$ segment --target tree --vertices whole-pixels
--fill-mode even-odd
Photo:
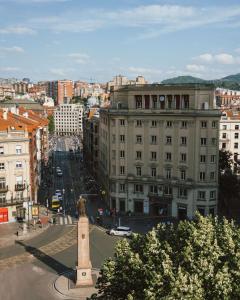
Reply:
[[[55,126],[54,123],[54,119],[53,115],[49,116],[48,117],[49,122],[48,127],[49,133],[52,133],[50,134],[54,133]]]
[[[240,299],[240,229],[232,222],[230,222],[225,219],[221,220],[211,217],[204,217],[197,214],[195,221],[181,221],[177,226],[160,224],[146,235],[134,235],[131,241],[124,239],[118,242],[115,250],[114,259],[109,258],[103,265],[100,271],[100,276],[97,281],[98,295],[93,295],[91,299],[117,300],[158,300],[162,299],[167,300],[199,300]]]
[[[221,150],[219,152],[219,205],[218,205],[220,213],[226,216],[231,216],[232,218],[232,210],[236,210],[236,208],[240,208],[240,204],[238,198],[239,198],[240,188],[240,183],[238,179],[236,174],[233,173],[233,164],[232,155],[229,151],[225,151]]]

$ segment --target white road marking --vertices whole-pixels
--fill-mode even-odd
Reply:
[[[73,224],[71,216],[68,215],[67,218],[68,216],[68,222],[71,226],[72,222]]]
[[[60,217],[60,225],[63,225],[63,219],[64,218]]]

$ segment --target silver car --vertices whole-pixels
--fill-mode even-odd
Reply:
[[[128,237],[132,235],[132,231],[130,227],[120,226],[119,227],[113,228],[109,231],[109,234],[112,235],[120,236],[124,236]]]

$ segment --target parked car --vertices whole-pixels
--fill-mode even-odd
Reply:
[[[116,227],[109,230],[109,234],[112,235],[121,236],[130,237],[132,235],[132,231],[130,227],[120,226],[118,227]]]

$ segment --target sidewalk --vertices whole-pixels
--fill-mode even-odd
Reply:
[[[42,225],[37,224],[34,226],[32,221],[31,220],[30,227],[30,228],[27,233],[23,235],[22,232],[23,227],[23,223],[16,222],[12,223],[8,223],[0,224],[0,248],[6,247],[15,244],[16,239],[17,240],[25,240],[30,239],[40,234],[50,226],[49,221],[50,217],[51,219],[51,213],[47,216],[44,208],[42,208],[41,207],[39,219],[44,220]]]

